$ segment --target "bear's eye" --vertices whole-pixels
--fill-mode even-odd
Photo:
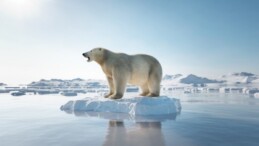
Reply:
[[[103,49],[99,48],[99,52],[100,51]]]

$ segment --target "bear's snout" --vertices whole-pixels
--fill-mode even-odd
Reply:
[[[86,59],[87,57],[87,61],[90,62],[91,60],[89,55],[87,54],[89,53],[84,53],[82,54]]]

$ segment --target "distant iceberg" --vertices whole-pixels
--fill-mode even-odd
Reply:
[[[70,101],[60,107],[61,111],[65,111],[68,113],[74,113],[75,115],[94,116],[101,116],[104,118],[108,116],[114,119],[126,119],[130,117],[134,116],[134,118],[138,118],[150,116],[150,117],[154,116],[155,117],[164,118],[168,117],[165,115],[175,115],[181,111],[180,99],[170,98],[166,96],[161,96],[159,97],[144,97],[124,98],[116,100],[107,99],[102,97],[98,98],[88,97],[82,100]]]
[[[255,93],[254,96],[255,98],[259,98],[259,92],[257,93]]]

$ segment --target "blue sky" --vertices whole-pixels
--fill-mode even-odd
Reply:
[[[144,53],[155,56],[163,66],[164,74],[174,74],[178,73],[187,74],[191,73],[203,76],[214,77],[231,72],[248,71],[259,75],[258,61],[259,63],[259,1],[254,0],[136,0],[38,0],[0,0],[0,64],[1,68],[0,81],[11,84],[26,83],[43,78],[58,78],[67,79],[79,77],[87,79],[88,78],[104,79],[104,75],[99,66],[95,63],[87,63],[81,54],[86,51],[92,48],[101,46],[116,52],[124,52],[129,54]]]

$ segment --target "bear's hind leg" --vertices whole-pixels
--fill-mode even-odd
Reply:
[[[160,83],[161,81],[158,75],[154,74],[152,77],[152,73],[151,75],[148,82],[148,86],[150,93],[149,92],[148,96],[153,97],[161,96],[160,95]]]
[[[151,84],[153,83],[149,83],[149,85],[150,93],[146,96],[155,97],[160,96],[160,84],[156,83]]]
[[[141,92],[140,96],[147,96],[149,94],[149,90],[147,82],[146,84],[145,84],[141,86],[142,94]]]
[[[146,96],[153,97],[158,97],[159,95],[159,93],[150,93]]]

